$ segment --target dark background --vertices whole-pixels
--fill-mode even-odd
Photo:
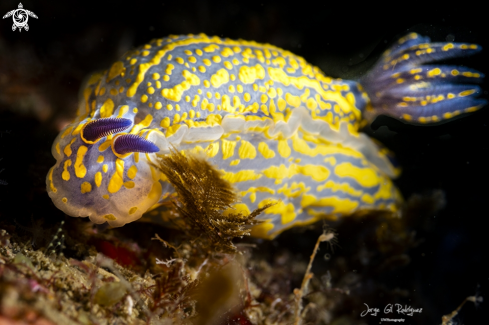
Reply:
[[[474,57],[452,60],[451,64],[465,64],[488,74],[489,40],[487,32],[487,11],[473,6],[447,8],[442,6],[430,8],[405,2],[391,2],[388,8],[366,5],[360,8],[349,2],[312,2],[302,1],[287,4],[283,1],[265,2],[200,1],[120,2],[87,1],[77,2],[22,1],[24,8],[33,11],[39,18],[29,18],[30,31],[12,32],[12,18],[0,20],[0,159],[0,178],[9,184],[0,186],[0,216],[5,218],[56,213],[44,189],[45,174],[54,161],[50,154],[50,146],[60,127],[75,113],[79,86],[89,72],[105,68],[127,50],[150,40],[171,34],[204,33],[223,37],[248,39],[273,44],[296,53],[320,68],[329,76],[354,79],[364,73],[390,44],[408,32],[414,31],[431,37],[432,41],[472,42],[482,45],[486,50]],[[489,273],[487,247],[489,232],[484,220],[487,216],[488,186],[488,107],[478,112],[445,124],[434,126],[411,126],[386,118],[378,119],[370,132],[396,153],[404,172],[396,182],[405,197],[428,190],[439,189],[444,191],[447,203],[445,209],[430,218],[423,227],[415,229],[424,242],[409,253],[412,259],[408,268],[397,274],[399,285],[421,294],[423,304],[412,307],[427,309],[423,319],[439,324],[441,316],[450,312],[467,296],[479,293],[486,299]],[[291,249],[302,250],[307,257],[315,241],[311,238],[284,236],[278,238],[278,245],[290,245]],[[463,308],[461,321],[465,324],[479,324],[488,317],[483,304],[476,308],[471,304]],[[17,8],[18,1],[1,1],[0,15]],[[340,246],[348,239],[347,235],[339,234]],[[483,96],[487,98],[488,85],[485,81]],[[390,131],[377,128],[386,123]]]

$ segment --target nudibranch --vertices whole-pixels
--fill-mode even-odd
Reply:
[[[77,117],[59,133],[51,149],[56,162],[47,175],[47,191],[56,206],[71,217],[88,217],[97,224],[106,222],[115,228],[136,220],[149,211],[164,219],[164,211],[158,209],[175,191],[155,165],[160,156],[167,154],[171,144],[180,150],[202,154],[222,172],[222,177],[232,183],[243,198],[234,208],[247,213],[272,201],[276,203],[259,216],[264,222],[253,228],[252,235],[271,238],[288,228],[312,223],[323,218],[337,218],[365,209],[397,211],[403,198],[391,181],[400,173],[388,150],[358,130],[381,113],[411,123],[431,123],[449,119],[460,114],[475,111],[486,104],[486,100],[477,98],[481,91],[474,83],[481,82],[483,74],[467,67],[427,64],[435,61],[474,54],[482,49],[478,45],[461,43],[431,43],[429,38],[413,33],[402,38],[386,51],[370,72],[356,82],[327,77],[316,67],[290,52],[268,44],[199,35],[175,36],[154,40],[126,54],[106,71],[92,75],[82,88]]]

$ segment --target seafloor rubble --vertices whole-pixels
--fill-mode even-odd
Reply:
[[[311,230],[296,230],[286,235],[288,239],[300,241],[306,231],[317,238],[316,244],[305,252],[295,252],[289,247],[276,247],[277,241],[264,241],[245,237],[249,234],[248,226],[256,223],[255,217],[262,211],[252,212],[249,216],[237,215],[222,216],[222,211],[238,199],[232,189],[203,158],[187,157],[175,151],[162,161],[160,166],[180,194],[173,207],[182,217],[175,229],[158,228],[151,224],[137,223],[130,227],[108,229],[77,218],[45,224],[43,219],[32,220],[29,227],[18,221],[0,221],[0,324],[286,324],[368,324],[361,317],[364,301],[379,304],[416,300],[415,296],[400,284],[393,285],[382,278],[392,276],[394,270],[410,264],[409,250],[419,243],[408,224],[426,213],[431,213],[443,204],[443,196],[438,192],[426,197],[413,197],[406,205],[403,219],[393,218],[389,213],[371,212],[358,214],[338,224],[335,233],[326,226],[315,225]],[[342,254],[334,255],[336,246],[342,246]],[[317,254],[316,269],[312,268]]]

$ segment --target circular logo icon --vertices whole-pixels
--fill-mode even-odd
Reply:
[[[38,17],[32,12],[28,10],[23,9],[23,7],[22,3],[19,3],[18,8],[9,12],[3,16],[3,19],[12,16],[13,20],[12,30],[14,31],[18,28],[19,32],[24,28],[27,32],[29,29],[29,27],[27,23],[28,21],[29,16],[37,19]]]

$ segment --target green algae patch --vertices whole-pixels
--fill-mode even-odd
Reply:
[[[120,301],[126,295],[127,291],[125,287],[122,283],[118,282],[110,282],[112,283],[107,283],[101,286],[97,291],[94,297],[94,302],[102,306],[107,307],[112,306]]]

